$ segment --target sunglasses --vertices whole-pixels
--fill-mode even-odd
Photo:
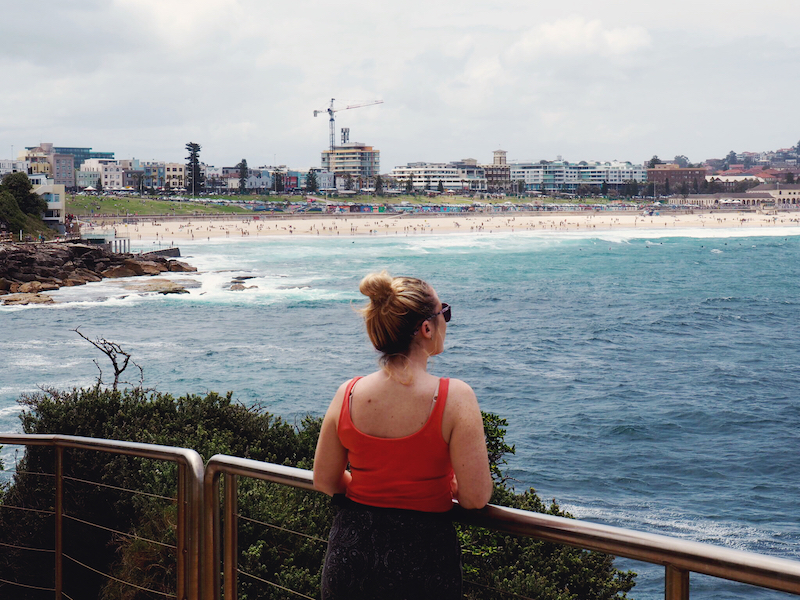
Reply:
[[[441,310],[435,313],[430,317],[426,320],[432,319],[441,314],[442,314],[446,323],[449,323],[451,319],[451,306],[446,303],[442,303],[442,307]]]
[[[441,310],[426,318],[423,322],[433,319],[440,314],[442,314],[446,323],[449,323],[451,316],[451,306],[443,302]],[[419,331],[419,327],[414,331],[413,335],[416,335]]]

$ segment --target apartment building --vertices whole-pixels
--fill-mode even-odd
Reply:
[[[404,190],[410,178],[414,191],[438,191],[440,182],[444,190],[463,192],[485,192],[487,188],[487,180],[484,173],[483,167],[479,167],[472,159],[467,159],[458,163],[438,163],[418,162],[396,167],[391,171],[390,176],[395,180],[397,187]]]
[[[491,192],[505,192],[512,191],[512,182],[510,174],[510,167],[507,162],[507,152],[503,150],[495,150],[493,153],[493,163],[488,165],[483,165],[483,167],[487,183],[487,189]]]
[[[706,178],[707,170],[705,167],[696,167],[682,168],[672,162],[668,164],[659,164],[652,168],[647,169],[647,181],[654,183],[658,188],[663,190],[667,193],[672,192],[685,185],[691,190],[697,190]]]
[[[618,189],[627,182],[632,180],[643,184],[647,178],[647,170],[641,165],[634,165],[629,162],[586,162],[572,163],[561,160],[554,161],[541,161],[537,163],[511,163],[510,168],[510,179],[514,182],[524,182],[525,191],[546,193],[561,192],[575,193],[579,187],[585,185],[599,190],[604,184],[610,189]]]
[[[380,151],[372,147],[359,142],[353,142],[334,147],[333,150],[326,150],[321,153],[321,170],[333,172],[338,177],[348,174],[355,179],[360,178],[364,179],[373,178],[380,174]]]
[[[65,230],[66,196],[65,186],[60,184],[55,184],[52,179],[37,179],[32,191],[42,197],[47,203],[47,208],[43,217],[43,221],[50,227],[63,234]]]
[[[19,172],[28,173],[28,165],[26,161],[0,159],[0,179],[3,175]]]
[[[94,158],[85,161],[82,170],[86,172],[94,172],[98,173],[104,190],[119,190],[123,189],[123,168],[118,160]]]
[[[186,182],[186,165],[181,163],[165,163],[165,188],[173,190],[185,190]]]

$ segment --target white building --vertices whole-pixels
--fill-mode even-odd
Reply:
[[[0,159],[0,179],[3,175],[19,172],[28,173],[28,165],[26,161]]]
[[[585,162],[574,163],[559,160],[555,161],[542,161],[538,163],[510,163],[510,177],[512,182],[524,182],[526,191],[551,192],[560,192],[565,191],[573,193],[583,184],[600,189],[605,183],[609,189],[617,189],[630,180],[645,184],[647,177],[647,172],[643,165],[634,165],[629,162]]]
[[[123,187],[123,175],[124,169],[119,160],[97,158],[93,158],[85,161],[82,167],[81,171],[88,172],[95,172],[99,174],[103,190],[121,190]],[[96,182],[91,185],[96,188]],[[86,175],[84,179],[91,176]]]
[[[398,188],[405,189],[410,178],[415,191],[438,191],[440,182],[444,190],[460,192],[484,192],[488,188],[483,168],[466,162],[458,163],[438,163],[416,162],[394,168],[390,174]]]
[[[54,184],[52,179],[48,179],[42,184],[40,178],[36,178],[36,182],[32,191],[41,196],[47,203],[47,209],[43,217],[45,224],[63,234],[65,230],[66,193],[64,184]]]

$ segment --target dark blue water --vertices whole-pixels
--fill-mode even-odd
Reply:
[[[119,342],[144,369],[145,385],[176,393],[232,390],[243,403],[264,400],[272,411],[294,421],[309,413],[322,415],[339,382],[374,368],[376,356],[368,344],[355,308],[363,301],[356,289],[364,273],[383,268],[428,279],[454,310],[444,354],[432,361],[433,372],[464,379],[474,387],[483,408],[509,419],[508,441],[517,447],[509,467],[519,489],[531,486],[580,518],[800,560],[800,466],[797,455],[800,408],[798,394],[800,275],[800,237],[788,230],[769,237],[734,237],[742,231],[712,232],[718,238],[656,237],[661,233],[551,234],[228,241],[182,248],[201,272],[170,277],[198,282],[188,296],[145,295],[125,288],[130,279],[56,291],[57,306],[0,310],[0,431],[19,431],[15,398],[41,384],[63,387],[92,384],[104,357],[70,330],[79,326],[85,334]],[[693,575],[693,598],[778,598],[776,594]],[[620,565],[641,573],[632,598],[663,598],[663,569],[621,560]],[[258,288],[235,293],[226,289],[233,277],[246,274]],[[3,460],[13,463],[12,448],[5,449]]]

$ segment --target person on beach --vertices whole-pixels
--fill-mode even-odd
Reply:
[[[314,487],[332,496],[338,510],[331,529],[322,578],[322,600],[355,599],[428,599],[445,600],[461,598],[461,554],[455,530],[448,514],[455,498],[466,509],[480,509],[488,502],[493,489],[480,409],[472,388],[460,380],[435,377],[427,371],[428,358],[442,352],[452,308],[440,301],[434,289],[419,278],[391,277],[386,271],[365,276],[359,290],[371,301],[362,311],[370,341],[381,354],[379,370],[364,377],[356,377],[340,385],[324,417],[314,461]]]

